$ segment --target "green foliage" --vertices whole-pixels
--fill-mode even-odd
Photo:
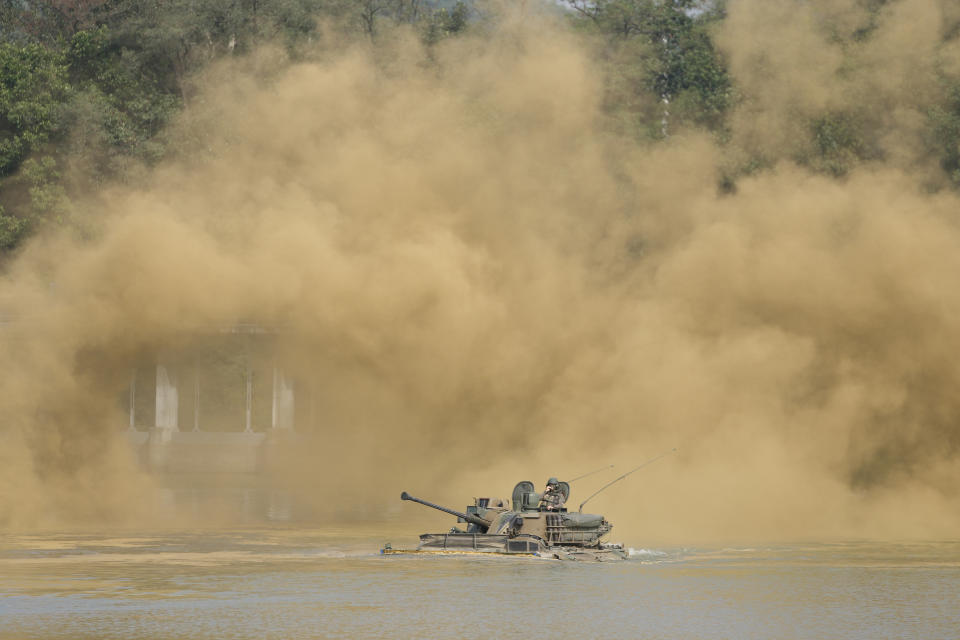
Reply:
[[[65,199],[53,158],[47,154],[38,160],[31,159],[30,155],[39,155],[63,136],[65,105],[73,94],[67,80],[68,70],[65,58],[61,52],[51,50],[38,43],[20,45],[0,42],[0,196],[4,201],[0,205],[0,250],[8,250],[15,247],[40,221],[60,218]]]
[[[0,252],[9,251],[42,224],[68,224],[83,228],[84,222],[70,217],[70,190],[95,188],[112,180],[121,180],[162,159],[168,153],[164,133],[172,119],[191,102],[195,74],[222,56],[242,55],[267,40],[284,44],[291,50],[319,35],[318,26],[321,22],[374,35],[379,25],[412,25],[429,44],[460,33],[467,29],[471,14],[470,3],[432,0],[87,0],[0,0]]]
[[[954,188],[960,188],[960,82],[949,88],[944,104],[934,106],[929,110],[928,117],[930,123],[931,135],[930,145],[932,149],[939,157],[940,164]]]
[[[847,174],[858,161],[867,158],[867,146],[863,139],[860,126],[856,118],[847,113],[832,113],[816,119],[811,123],[811,135],[813,142],[813,154],[800,160],[814,168],[835,177],[841,177]]]
[[[727,71],[713,47],[705,29],[692,24],[689,29],[678,41],[674,50],[667,53],[661,80],[656,87],[662,94],[674,96],[674,101],[679,105],[684,105],[685,119],[713,130],[720,129],[724,123],[724,118],[731,104],[731,82]]]
[[[6,214],[1,206],[0,208],[0,251],[7,251],[14,248],[26,234],[29,228],[28,223],[23,219]]]
[[[443,21],[443,27],[447,34],[458,34],[462,32],[466,29],[469,18],[469,8],[465,2],[459,1],[450,9],[441,9]]]
[[[668,109],[671,127],[681,126],[687,123],[717,131],[723,128],[725,116],[731,104],[732,89],[728,72],[710,37],[710,26],[724,16],[722,3],[704,11],[695,0],[566,0],[581,21],[606,39],[615,99],[612,103],[617,108],[632,104],[633,115],[643,123],[641,129],[659,132]],[[656,106],[663,98],[673,104],[669,109]]]
[[[428,45],[465,30],[470,18],[472,2],[463,0],[452,2],[448,0],[330,0],[339,9],[336,14],[345,18],[348,24],[354,24],[362,32],[371,38],[376,38],[383,24],[394,25],[414,25],[421,33],[424,41]],[[332,6],[327,4],[325,13],[331,13]]]
[[[426,44],[432,45],[447,37],[457,35],[465,31],[469,23],[470,9],[465,2],[457,2],[452,8],[448,9],[443,7],[433,10],[425,20],[426,25],[423,31],[423,39]]]
[[[30,44],[23,46],[0,42],[0,177],[12,174],[32,150],[48,140],[60,128],[63,103],[69,94],[70,88],[66,81],[67,69],[62,54],[50,50],[39,44]]]
[[[36,222],[41,221],[47,221],[61,224],[65,222],[68,214],[69,202],[64,188],[60,181],[61,175],[57,168],[56,160],[48,156],[35,159],[31,158],[24,163],[18,179],[26,185],[30,197],[29,214],[29,220]]]
[[[49,155],[25,160],[17,174],[6,182],[4,189],[9,200],[20,205],[16,215],[9,214],[0,206],[0,250],[8,250],[13,248],[33,230],[45,224],[64,224],[69,217],[70,202],[61,181],[61,175],[57,168],[56,160]]]
[[[180,98],[169,78],[157,73],[150,63],[151,57],[141,52],[122,46],[105,26],[95,30],[78,32],[71,40],[68,57],[71,79],[78,92],[68,111],[72,132],[82,134],[83,144],[77,152],[81,154],[97,155],[106,160],[120,153],[148,162],[156,161],[159,156],[155,139],[180,108]],[[114,172],[101,163],[97,171],[107,177]]]
[[[294,58],[330,28],[376,41],[395,28],[416,32],[428,47],[469,31],[477,13],[471,0],[162,0],[0,0],[0,254],[11,250],[42,225],[55,223],[84,228],[82,216],[72,213],[70,194],[134,175],[167,156],[166,130],[180,111],[190,108],[199,72],[218,58],[244,55],[266,41],[285,46]],[[654,140],[685,128],[706,129],[722,142],[728,138],[727,121],[737,94],[724,60],[713,43],[713,32],[726,17],[726,0],[560,0],[572,10],[571,26],[596,38],[605,80],[605,110],[609,125],[627,135]],[[841,112],[826,112],[804,123],[808,136],[806,147],[793,158],[815,171],[842,178],[858,164],[879,155],[873,139],[883,123],[867,104],[861,109],[854,105]],[[953,81],[938,104],[928,107],[929,148],[955,187],[960,188],[960,82]],[[890,0],[862,0],[867,16],[852,32],[834,33],[835,38],[853,46],[871,39]],[[722,191],[735,191],[737,178],[769,168],[774,159],[731,160],[719,183]]]

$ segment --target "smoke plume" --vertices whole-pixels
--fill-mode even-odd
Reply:
[[[935,45],[960,17],[951,3],[926,0],[891,1],[877,15],[871,37],[849,49],[834,34],[855,32],[872,16],[861,2],[738,0],[717,35],[742,96],[726,147],[693,132],[645,147],[604,132],[603,79],[586,46],[546,13],[511,14],[475,34],[424,49],[412,35],[396,34],[377,45],[332,46],[299,63],[270,50],[213,69],[176,133],[191,153],[156,170],[146,185],[94,194],[81,206],[96,223],[90,240],[55,233],[33,241],[3,275],[0,300],[20,318],[0,335],[0,431],[0,524],[10,527],[149,521],[141,496],[152,481],[137,468],[122,437],[129,372],[156,354],[199,350],[212,330],[248,320],[276,329],[276,351],[297,380],[312,388],[318,427],[287,459],[282,476],[344,523],[395,505],[400,489],[458,507],[473,495],[505,495],[517,480],[576,475],[610,462],[623,471],[675,445],[680,451],[601,494],[588,508],[607,515],[627,541],[868,536],[951,536],[960,531],[960,373],[953,352],[960,349],[960,234],[955,193],[933,190],[937,168],[923,161],[922,109],[945,73],[960,74],[960,47]],[[874,147],[844,179],[829,178],[803,166],[805,123],[822,111],[840,112],[858,110]],[[771,167],[739,180],[734,194],[716,188],[728,157],[762,153]],[[603,481],[596,476],[574,484],[575,505]]]

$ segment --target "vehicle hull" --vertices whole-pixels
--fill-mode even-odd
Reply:
[[[548,558],[575,561],[614,561],[626,559],[627,555],[620,545],[605,544],[594,547],[551,545],[538,536],[520,534],[512,537],[507,535],[454,532],[448,533],[426,534],[420,535],[420,544],[416,550],[393,549],[389,544],[380,551],[383,555],[400,554],[491,554]]]

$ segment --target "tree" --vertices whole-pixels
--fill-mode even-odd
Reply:
[[[465,2],[459,1],[450,8],[436,8],[425,20],[426,25],[423,31],[423,39],[428,45],[432,45],[449,36],[458,34],[464,31],[468,26],[470,14],[470,8]]]
[[[13,248],[41,222],[65,222],[83,227],[82,221],[71,218],[70,194],[139,173],[140,168],[157,162],[168,152],[163,132],[177,112],[189,106],[196,74],[218,57],[244,54],[266,40],[285,44],[295,57],[299,44],[313,37],[320,21],[374,38],[378,29],[392,25],[411,25],[429,42],[465,31],[471,14],[467,2],[427,0],[0,0],[0,254]]]
[[[661,135],[665,133],[668,108],[670,117],[716,130],[721,128],[731,101],[731,82],[726,68],[709,35],[709,26],[723,16],[723,4],[705,4],[696,0],[565,0],[578,17],[608,39],[608,57],[617,65],[633,65],[639,72],[633,91],[637,93],[649,92],[664,106],[658,111],[648,105],[643,116],[648,122],[657,117],[662,118]],[[628,78],[634,75],[622,69],[614,69],[614,76]],[[630,46],[632,41],[643,43],[639,48]]]
[[[109,0],[35,0],[28,2],[13,0],[0,0],[0,24],[4,25],[3,30],[4,39],[8,41],[33,41],[55,46],[61,41],[68,40],[77,31],[94,26],[99,9],[106,4]]]
[[[0,177],[9,175],[14,172],[29,153],[39,145],[47,141],[52,133],[57,131],[61,123],[62,105],[69,93],[67,81],[67,68],[64,57],[61,53],[49,50],[40,44],[20,46],[8,43],[0,43]]]
[[[63,55],[36,43],[20,46],[10,43],[0,43],[0,179],[6,178],[0,185],[0,194],[6,202],[17,206],[10,212],[0,205],[0,250],[6,250],[15,246],[47,212],[49,207],[58,207],[60,192],[48,188],[46,177],[55,171],[55,161],[50,155],[42,155],[39,160],[27,160],[32,155],[40,153],[48,142],[62,132],[64,104],[71,94],[67,81],[67,66]],[[9,178],[19,171],[24,174],[21,180]]]
[[[362,0],[359,4],[359,10],[358,15],[365,33],[372,38],[375,34],[378,17],[387,13],[395,3],[395,0]]]
[[[952,85],[947,93],[947,97],[943,104],[931,107],[928,114],[930,125],[929,147],[939,156],[940,165],[949,179],[953,187],[960,188],[960,82]]]

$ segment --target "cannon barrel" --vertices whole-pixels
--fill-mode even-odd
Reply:
[[[424,505],[450,514],[483,528],[485,532],[491,526],[492,522],[475,515],[461,512],[438,505],[415,497],[410,495],[404,490],[401,495],[401,500],[407,500],[416,502]]]

